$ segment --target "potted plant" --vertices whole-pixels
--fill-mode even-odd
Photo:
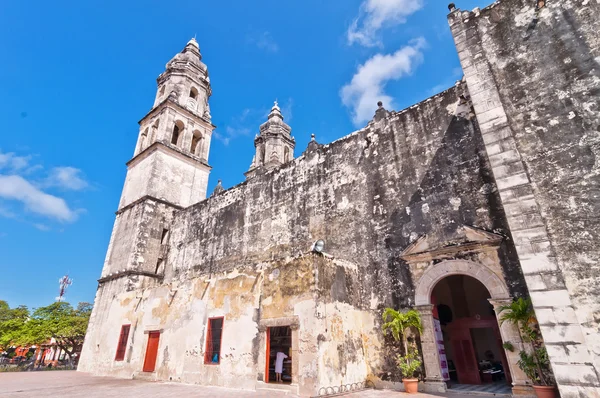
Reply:
[[[413,342],[409,347],[406,331],[412,329],[420,333],[422,332],[422,326],[420,316],[418,312],[414,310],[409,310],[405,312],[400,312],[390,308],[386,308],[382,315],[384,323],[382,327],[384,334],[391,333],[392,337],[397,341],[401,340],[403,344],[404,355],[397,355],[396,362],[402,374],[404,387],[407,393],[417,393],[418,389],[418,380],[415,376],[416,372],[420,369],[422,363],[416,346]]]
[[[508,321],[516,325],[523,342],[528,343],[528,349],[519,351],[519,360],[517,363],[519,367],[527,376],[532,381],[534,389],[538,398],[551,398],[558,397],[557,391],[549,360],[530,299],[519,298],[508,305],[500,307],[501,314],[500,323]],[[512,351],[505,342],[504,347]]]

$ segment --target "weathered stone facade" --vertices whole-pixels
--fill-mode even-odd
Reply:
[[[562,397],[598,396],[600,362],[598,247],[598,160],[600,137],[598,38],[594,23],[600,16],[598,3],[590,0],[549,3],[537,11],[536,4],[519,0],[506,0],[470,13],[452,9],[448,18],[466,77],[458,85],[398,113],[380,107],[366,127],[326,146],[313,140],[299,157],[293,158],[294,141],[276,105],[254,141],[258,152],[244,182],[204,200],[210,167],[207,162],[212,127],[208,105],[210,82],[195,40],[170,62],[161,78],[153,110],[140,122],[140,137],[128,173],[101,279],[79,369],[105,375],[149,378],[253,389],[264,387],[268,327],[291,327],[292,390],[308,397],[326,387],[369,380],[382,387],[399,380],[389,340],[381,334],[381,311],[386,307],[415,307],[421,312],[425,329],[421,341],[425,362],[425,388],[445,390],[433,334],[431,293],[438,282],[450,274],[472,276],[485,286],[494,309],[513,298],[531,295]],[[205,362],[207,323],[213,317],[224,317],[219,365]],[[505,351],[515,394],[532,394],[526,376],[516,367],[517,355]],[[149,331],[161,332],[154,372],[142,372]],[[131,325],[123,361],[114,361],[122,325]],[[498,326],[502,339],[520,346],[520,337],[509,324]],[[311,252],[312,243],[324,239],[326,255]]]

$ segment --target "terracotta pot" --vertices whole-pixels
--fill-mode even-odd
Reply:
[[[558,392],[556,386],[542,386],[534,385],[533,387],[535,391],[538,398],[557,398],[558,396]]]
[[[405,391],[407,393],[412,394],[416,394],[418,391],[418,379],[414,378],[410,378],[408,379],[404,379],[402,380],[404,385]]]

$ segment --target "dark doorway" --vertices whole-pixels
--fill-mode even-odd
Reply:
[[[291,328],[288,326],[283,326],[279,327],[269,327],[267,330],[267,350],[266,355],[267,359],[266,382],[271,383],[286,383],[290,384],[292,380],[292,345]],[[277,376],[278,372],[282,376]]]
[[[455,385],[472,385],[492,384],[503,387],[510,383],[511,379],[503,347],[498,324],[493,307],[488,301],[490,294],[484,285],[476,279],[465,275],[451,275],[441,280],[435,287],[432,294],[432,302],[436,303],[438,318],[442,333],[449,378],[448,382],[450,389]]]
[[[150,331],[148,337],[148,341],[143,368],[143,372],[154,372],[157,356],[158,348],[160,333],[159,331]]]

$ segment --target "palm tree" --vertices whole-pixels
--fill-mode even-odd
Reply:
[[[405,354],[408,358],[409,354],[407,340],[405,335],[405,331],[410,328],[414,328],[420,333],[422,333],[422,327],[420,315],[417,311],[412,309],[405,312],[400,312],[390,308],[386,308],[382,315],[384,323],[382,326],[383,332],[385,335],[389,330],[396,341],[402,340]]]
[[[499,309],[502,314],[500,318],[500,322],[501,324],[507,321],[511,322],[519,326],[521,324],[528,324],[535,320],[535,316],[531,302],[529,298],[525,299],[519,298],[508,305],[501,306]]]
[[[534,326],[537,322],[530,298],[525,299],[519,298],[508,305],[501,306],[499,310],[502,315],[500,317],[500,323],[503,324],[506,320],[516,325],[522,341],[530,343],[532,348],[532,353],[530,357],[525,351],[520,351],[521,361],[526,368],[528,358],[532,359],[537,369],[538,376],[540,380],[544,385],[549,385],[546,379],[540,363],[541,361],[539,357],[541,351],[536,345],[541,345],[538,333]]]

